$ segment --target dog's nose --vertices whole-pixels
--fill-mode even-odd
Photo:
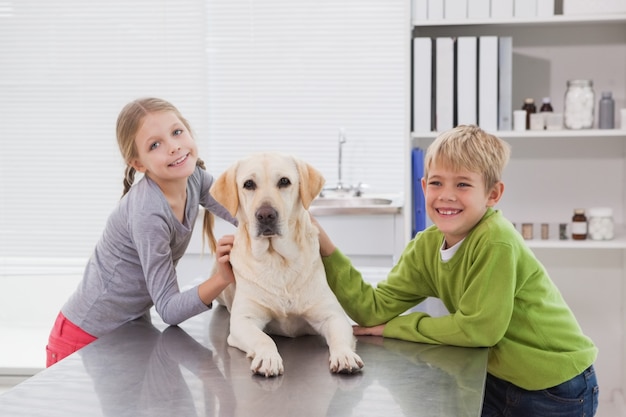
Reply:
[[[266,225],[274,223],[278,217],[278,213],[273,207],[269,206],[262,206],[255,213],[257,221],[261,224]]]

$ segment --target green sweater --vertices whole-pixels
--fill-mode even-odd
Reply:
[[[543,266],[536,258],[509,221],[500,212],[490,208],[482,219],[467,236],[452,258],[446,262],[441,261],[440,250],[444,236],[434,225],[419,233],[407,246],[385,281],[379,283],[376,288],[363,281],[361,275],[351,264],[350,260],[338,250],[323,259],[329,285],[350,317],[360,325],[368,327],[386,323],[383,336],[417,342],[472,347],[489,347],[488,373],[528,390],[545,389],[562,383],[581,373],[595,361],[597,349],[591,340],[584,335],[574,316]],[[423,312],[404,313],[428,297],[440,298],[451,314],[441,317],[431,317]]]

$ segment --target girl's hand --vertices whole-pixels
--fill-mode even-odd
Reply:
[[[356,336],[383,336],[383,331],[385,327],[385,324],[381,324],[381,325],[370,327],[353,326],[353,334]]]
[[[231,252],[234,240],[234,235],[225,235],[217,241],[216,254],[217,268],[217,272],[221,278],[229,283],[234,283],[235,279],[230,262],[230,252]]]

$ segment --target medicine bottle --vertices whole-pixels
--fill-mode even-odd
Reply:
[[[571,228],[572,239],[577,240],[584,240],[587,238],[588,228],[587,220],[584,209],[574,209],[574,215],[572,219]]]
[[[540,110],[540,112],[553,112],[553,108],[551,104],[551,101],[550,97],[544,97],[542,100],[542,104]]]
[[[564,124],[567,129],[588,129],[593,127],[594,117],[595,95],[593,88],[593,82],[590,80],[569,80],[567,83],[567,89],[565,94],[564,107]]]
[[[614,238],[614,231],[613,212],[611,208],[605,207],[589,208],[589,217],[588,230],[589,238],[593,240],[610,240]]]
[[[598,129],[614,129],[614,101],[612,97],[612,93],[607,91],[603,91],[601,96],[601,100],[599,102],[599,110]]]
[[[553,108],[551,104],[551,100],[550,97],[543,97],[541,106],[539,112],[541,116],[543,127],[542,125],[542,129],[546,129],[547,124],[548,120],[548,113],[553,113]]]
[[[535,113],[536,113],[536,108],[535,103],[533,98],[526,98],[522,107],[523,108],[521,109],[526,111],[526,130],[530,130],[530,114]]]

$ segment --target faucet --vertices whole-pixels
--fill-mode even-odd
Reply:
[[[339,131],[338,142],[338,178],[337,185],[333,187],[325,187],[320,194],[321,197],[323,197],[325,191],[333,191],[347,194],[348,193],[353,192],[355,197],[360,197],[363,191],[362,188],[366,188],[367,186],[361,183],[355,186],[343,184],[343,177],[342,173],[343,169],[343,145],[347,142],[345,129],[340,127]]]
[[[339,128],[338,149],[338,180],[336,188],[337,191],[343,190],[344,188],[342,181],[342,150],[343,146],[346,142],[346,136],[344,128]]]

